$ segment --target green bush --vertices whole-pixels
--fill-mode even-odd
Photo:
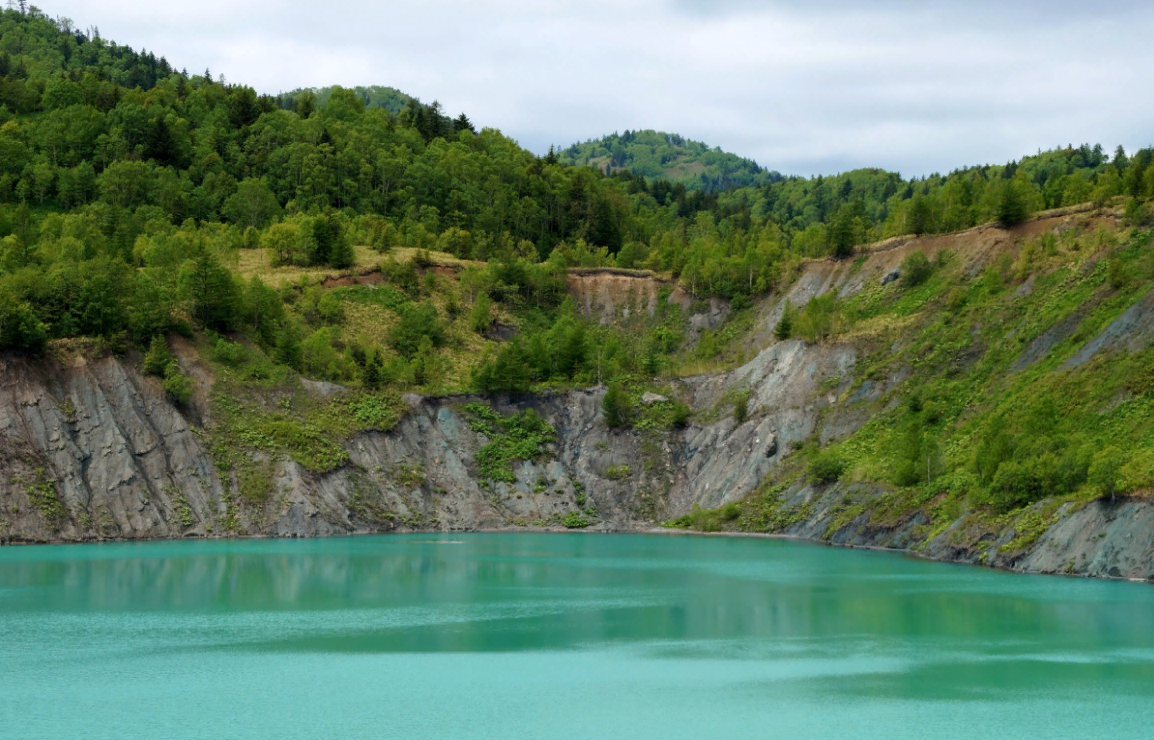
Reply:
[[[602,402],[603,417],[606,425],[612,428],[619,428],[629,426],[633,413],[632,403],[620,383],[610,383]]]
[[[774,330],[774,335],[777,340],[782,341],[788,340],[792,336],[794,329],[795,312],[791,307],[789,301],[787,300],[784,307],[782,315]]]
[[[733,404],[733,415],[734,419],[738,425],[743,424],[748,418],[748,399],[743,396],[735,400]]]
[[[579,511],[574,510],[567,513],[561,522],[566,528],[575,529],[588,527],[592,522],[588,519]]]
[[[720,531],[722,516],[720,511],[702,509],[699,504],[694,504],[690,513],[677,518],[666,523],[667,527],[682,529],[692,529],[704,532],[711,532]],[[729,507],[737,507],[737,514],[732,518],[736,519],[740,514],[740,507],[736,504],[730,504]],[[727,507],[728,512],[732,510]]]
[[[170,372],[163,382],[163,388],[171,399],[175,402],[182,405],[188,404],[191,400],[193,395],[193,388],[191,380],[178,372]]]
[[[1119,481],[1120,471],[1126,460],[1125,455],[1118,448],[1111,445],[1102,449],[1094,455],[1088,471],[1088,479],[1090,484],[1094,486],[1100,496],[1108,496],[1113,500],[1117,492]]]
[[[604,477],[610,480],[617,481],[623,480],[632,476],[633,472],[631,467],[626,464],[612,464],[605,470]]]
[[[427,338],[434,347],[439,348],[445,344],[445,329],[433,305],[427,303],[418,306],[408,307],[401,312],[401,320],[392,330],[389,337],[391,345],[403,356],[410,359],[416,355],[421,345],[422,340]]]
[[[229,341],[220,336],[213,344],[213,355],[218,361],[223,363],[232,367],[237,367],[245,362],[247,355],[246,349],[242,344]],[[148,359],[146,356],[146,370],[147,372]],[[150,356],[152,352],[150,348]]]
[[[163,377],[174,359],[169,350],[167,342],[163,336],[157,335],[151,340],[150,347],[145,356],[143,369],[145,375]]]
[[[901,279],[904,286],[910,288],[918,286],[925,282],[931,275],[934,269],[932,264],[922,251],[915,251],[907,256],[901,263]]]
[[[633,427],[639,431],[684,429],[688,424],[693,413],[688,406],[678,401],[663,401],[644,406],[639,410],[640,416],[633,423]]]
[[[831,451],[814,454],[809,462],[808,469],[808,476],[811,481],[820,485],[832,483],[839,480],[847,467],[846,462],[838,455]]]

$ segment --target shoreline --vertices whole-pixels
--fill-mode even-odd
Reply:
[[[773,533],[720,531],[707,532],[650,526],[637,528],[599,529],[569,529],[562,527],[534,528],[516,527],[439,530],[415,530],[380,532],[358,532],[317,537],[252,534],[213,537],[195,536],[176,538],[121,538],[90,540],[68,540],[35,542],[23,541],[0,541],[0,548],[37,546],[121,544],[196,541],[275,540],[309,540],[401,535],[507,534],[513,533],[609,535],[641,535],[761,539],[786,541],[847,550],[856,550],[889,553],[923,561],[951,565],[982,568],[1015,575],[1048,576],[1154,585],[1154,580],[1119,576],[1020,570],[1008,567],[935,557],[907,548],[893,548],[880,546],[836,543],[794,535]]]

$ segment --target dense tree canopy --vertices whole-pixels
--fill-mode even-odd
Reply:
[[[1124,195],[1142,201],[1154,194],[1150,149],[1107,156],[1100,146],[1061,147],[1000,166],[973,167],[906,181],[896,173],[870,169],[814,178],[785,177],[675,135],[633,131],[539,158],[501,133],[389,88],[328,88],[267,96],[205,73],[191,75],[152,53],[134,51],[34,9],[0,11],[0,347],[35,349],[51,338],[91,334],[146,343],[156,333],[196,325],[220,331],[245,327],[295,357],[300,347],[273,287],[239,279],[231,268],[241,250],[264,247],[272,264],[347,267],[355,261],[355,246],[425,248],[492,264],[495,282],[485,299],[542,303],[557,285],[526,270],[542,263],[545,276],[575,265],[647,268],[671,273],[694,293],[744,300],[774,287],[788,262],[803,257],[848,255],[863,242],[895,234],[949,232],[990,220],[1013,225],[1035,210]],[[528,353],[533,378],[572,377],[571,367],[553,361],[575,336],[571,327],[515,349]],[[714,174],[692,183],[670,181],[668,169],[688,156]],[[420,352],[420,338],[402,342],[406,354]]]

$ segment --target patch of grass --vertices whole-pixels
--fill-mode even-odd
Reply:
[[[171,486],[166,489],[166,493],[173,503],[177,520],[184,529],[192,526],[197,522],[191,506],[187,499],[184,495],[179,493],[175,486]]]
[[[350,402],[349,407],[357,421],[368,429],[386,431],[393,428],[403,415],[404,405],[397,393],[393,392],[387,392],[378,394],[367,394],[354,399]]]
[[[634,430],[643,431],[668,431],[685,428],[689,423],[693,413],[688,406],[678,401],[663,401],[647,405],[637,405],[639,412],[633,423]]]
[[[715,510],[704,509],[696,503],[690,513],[665,523],[664,527],[709,532],[720,531],[727,525],[739,519],[743,511],[742,504],[735,502],[730,502]]]
[[[325,278],[364,273],[376,267],[381,261],[380,253],[368,246],[354,246],[355,262],[351,268],[341,270],[325,265],[313,267],[273,266],[273,261],[267,249],[240,249],[236,271],[246,282],[255,275],[268,285],[276,287],[284,283],[300,284],[302,279],[310,283],[321,283]],[[399,259],[405,260],[410,259],[410,255],[398,255],[404,250],[396,250]]]
[[[25,485],[25,491],[32,505],[41,515],[52,531],[58,531],[62,525],[68,518],[68,510],[58,494],[54,481],[48,478],[44,468],[39,468],[37,472],[36,481]]]
[[[549,455],[549,447],[556,443],[556,432],[533,408],[508,416],[503,416],[486,404],[472,402],[464,405],[463,410],[468,424],[473,431],[486,437],[490,442],[479,450],[475,458],[479,466],[481,478],[489,480],[513,483],[517,480],[513,471],[513,462],[517,460],[538,460]]]
[[[271,467],[267,464],[261,465],[253,463],[242,468],[238,475],[240,496],[244,501],[256,506],[262,506],[270,499],[274,491],[274,484]]]
[[[423,465],[414,465],[398,464],[391,472],[392,479],[399,485],[405,488],[416,488],[424,485],[427,479],[425,469]]]
[[[614,481],[618,481],[630,478],[633,474],[632,468],[626,464],[622,463],[620,464],[613,464],[608,467],[603,474],[605,478]]]

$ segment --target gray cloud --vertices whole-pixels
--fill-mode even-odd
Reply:
[[[1154,11],[1148,4],[1124,0],[1102,8],[1071,0],[1031,2],[884,0],[868,4],[829,0],[796,3],[737,0],[562,0],[547,4],[511,0],[306,3],[299,0],[242,2],[173,0],[162,7],[144,0],[123,0],[114,5],[69,0],[44,10],[72,18],[79,26],[98,25],[104,36],[166,56],[173,63],[196,73],[206,68],[269,93],[303,86],[388,84],[427,100],[439,99],[452,114],[464,109],[477,123],[497,127],[535,151],[626,129],[656,128],[707,142],[787,173],[812,174],[874,165],[916,175],[971,164],[1005,161],[1042,148],[1087,141],[1132,148],[1153,142],[1154,98],[1146,94],[1154,67],[1154,47],[1147,38]]]

